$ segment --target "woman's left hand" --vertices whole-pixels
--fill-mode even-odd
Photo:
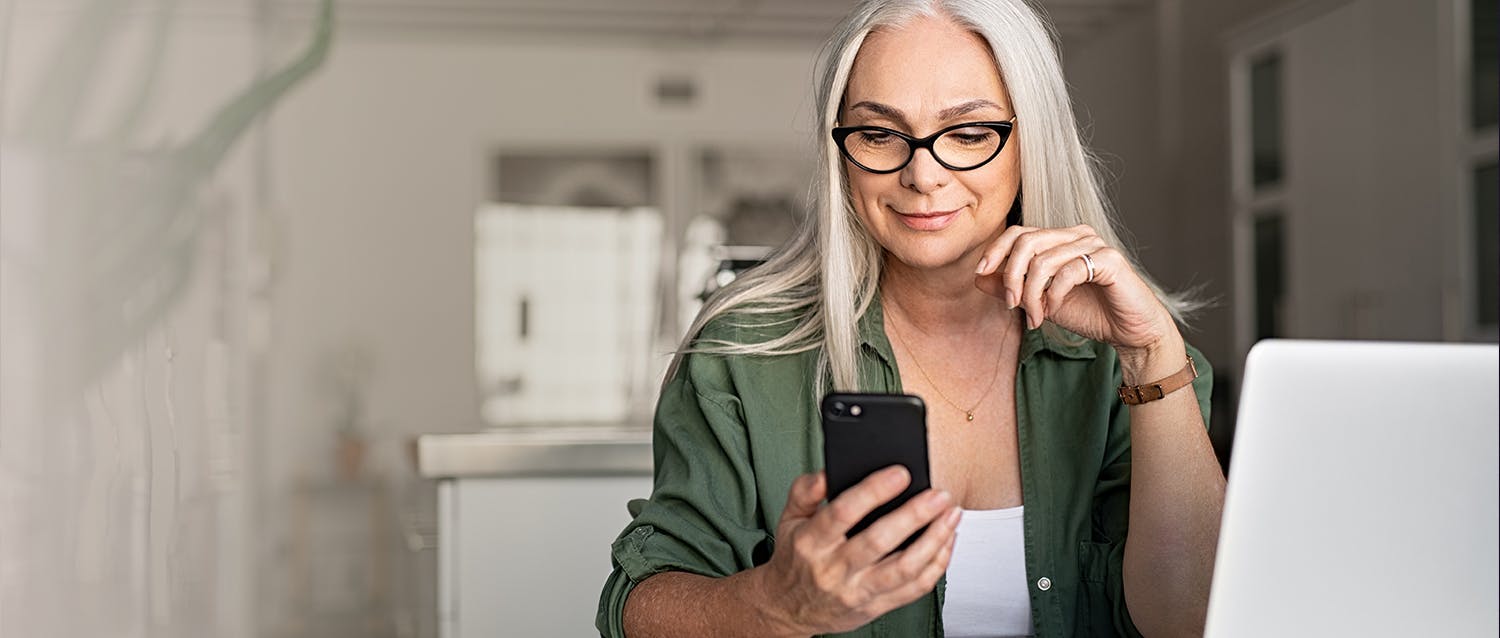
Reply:
[[[1025,310],[1031,328],[1036,328],[1046,319],[1081,336],[1108,343],[1122,350],[1148,350],[1179,336],[1172,316],[1120,251],[1108,245],[1090,225],[1080,225],[1067,228],[1040,228],[1017,225],[1007,228],[985,252],[976,273],[977,288]],[[1090,282],[1088,265],[1082,256],[1087,254],[1095,269]]]

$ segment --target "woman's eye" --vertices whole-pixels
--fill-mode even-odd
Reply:
[[[857,135],[859,143],[871,146],[878,146],[888,144],[894,140],[894,136],[889,133],[878,131],[860,131]]]
[[[961,130],[950,133],[949,136],[961,144],[972,146],[977,146],[984,145],[989,143],[994,133],[985,129],[978,129],[976,130]]]

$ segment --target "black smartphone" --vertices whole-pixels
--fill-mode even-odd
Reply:
[[[896,509],[913,497],[930,487],[929,465],[924,402],[917,396],[899,394],[830,393],[822,399],[821,412],[824,440],[824,460],[830,501],[874,472],[893,465],[905,466],[912,478],[906,490],[889,502],[877,508],[846,533],[851,538],[881,517]],[[905,549],[924,531],[924,527],[905,540],[898,549]]]

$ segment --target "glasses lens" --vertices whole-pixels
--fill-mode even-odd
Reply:
[[[890,133],[877,130],[862,130],[854,132],[845,138],[845,147],[849,157],[862,166],[875,171],[893,170],[901,166],[907,159],[910,153],[910,149],[906,141]]]
[[[962,169],[974,168],[992,159],[997,153],[1004,141],[1001,133],[988,127],[974,126],[956,129],[945,133],[935,141],[934,150],[939,158],[950,165]]]

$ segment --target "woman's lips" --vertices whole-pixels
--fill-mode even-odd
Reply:
[[[936,231],[947,227],[957,216],[962,209],[956,209],[949,211],[929,211],[904,213],[896,211],[898,217],[904,225],[914,230],[923,231]]]

